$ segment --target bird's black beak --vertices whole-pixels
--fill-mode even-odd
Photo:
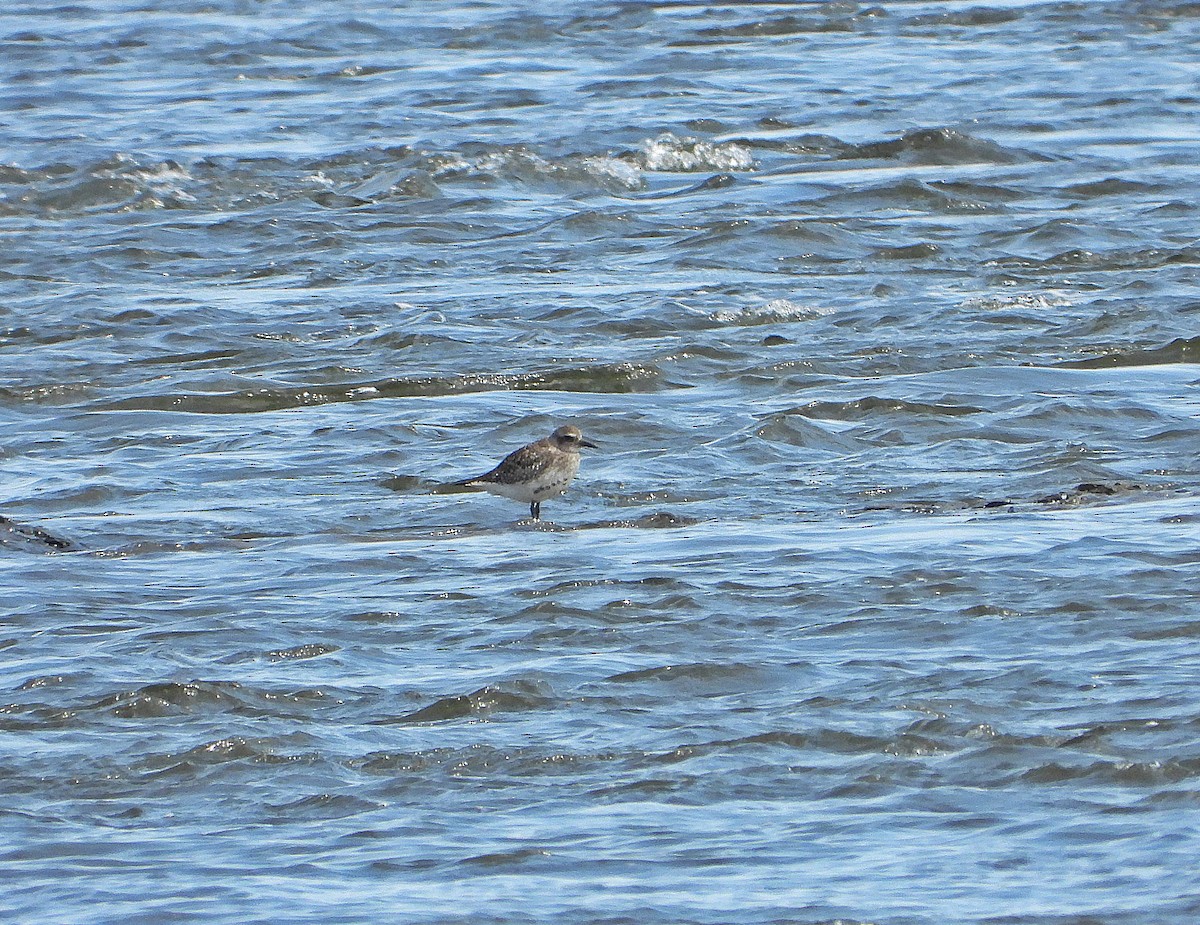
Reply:
[[[581,439],[580,444],[581,446],[596,449],[600,448],[596,444],[590,441],[585,439]]]

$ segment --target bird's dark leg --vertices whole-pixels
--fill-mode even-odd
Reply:
[[[530,511],[532,520],[536,521],[540,520],[540,502],[538,501],[531,502]]]

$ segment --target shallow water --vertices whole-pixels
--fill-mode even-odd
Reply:
[[[393,4],[84,2],[67,6],[15,5],[0,12],[0,296],[3,613],[0,624],[0,919],[22,923],[301,922],[890,923],[1191,923],[1200,918],[1196,567],[1200,560],[1200,259],[1196,174],[1200,9],[1193,3]],[[597,442],[570,491],[529,524],[521,504],[443,488],[569,419]]]

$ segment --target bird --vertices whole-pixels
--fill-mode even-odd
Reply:
[[[456,482],[457,486],[481,489],[493,494],[530,504],[530,516],[533,521],[540,521],[540,506],[542,501],[562,494],[576,475],[580,464],[580,448],[585,447],[596,449],[597,445],[585,439],[579,429],[572,425],[562,425],[548,436],[511,452],[494,468],[483,475]]]

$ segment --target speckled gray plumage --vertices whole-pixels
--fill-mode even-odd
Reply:
[[[533,519],[540,519],[540,502],[563,493],[574,478],[580,465],[580,446],[595,446],[584,439],[577,428],[565,424],[549,436],[522,447],[506,456],[499,465],[483,475],[458,482],[463,486],[480,488],[494,494],[531,504],[530,512]]]

